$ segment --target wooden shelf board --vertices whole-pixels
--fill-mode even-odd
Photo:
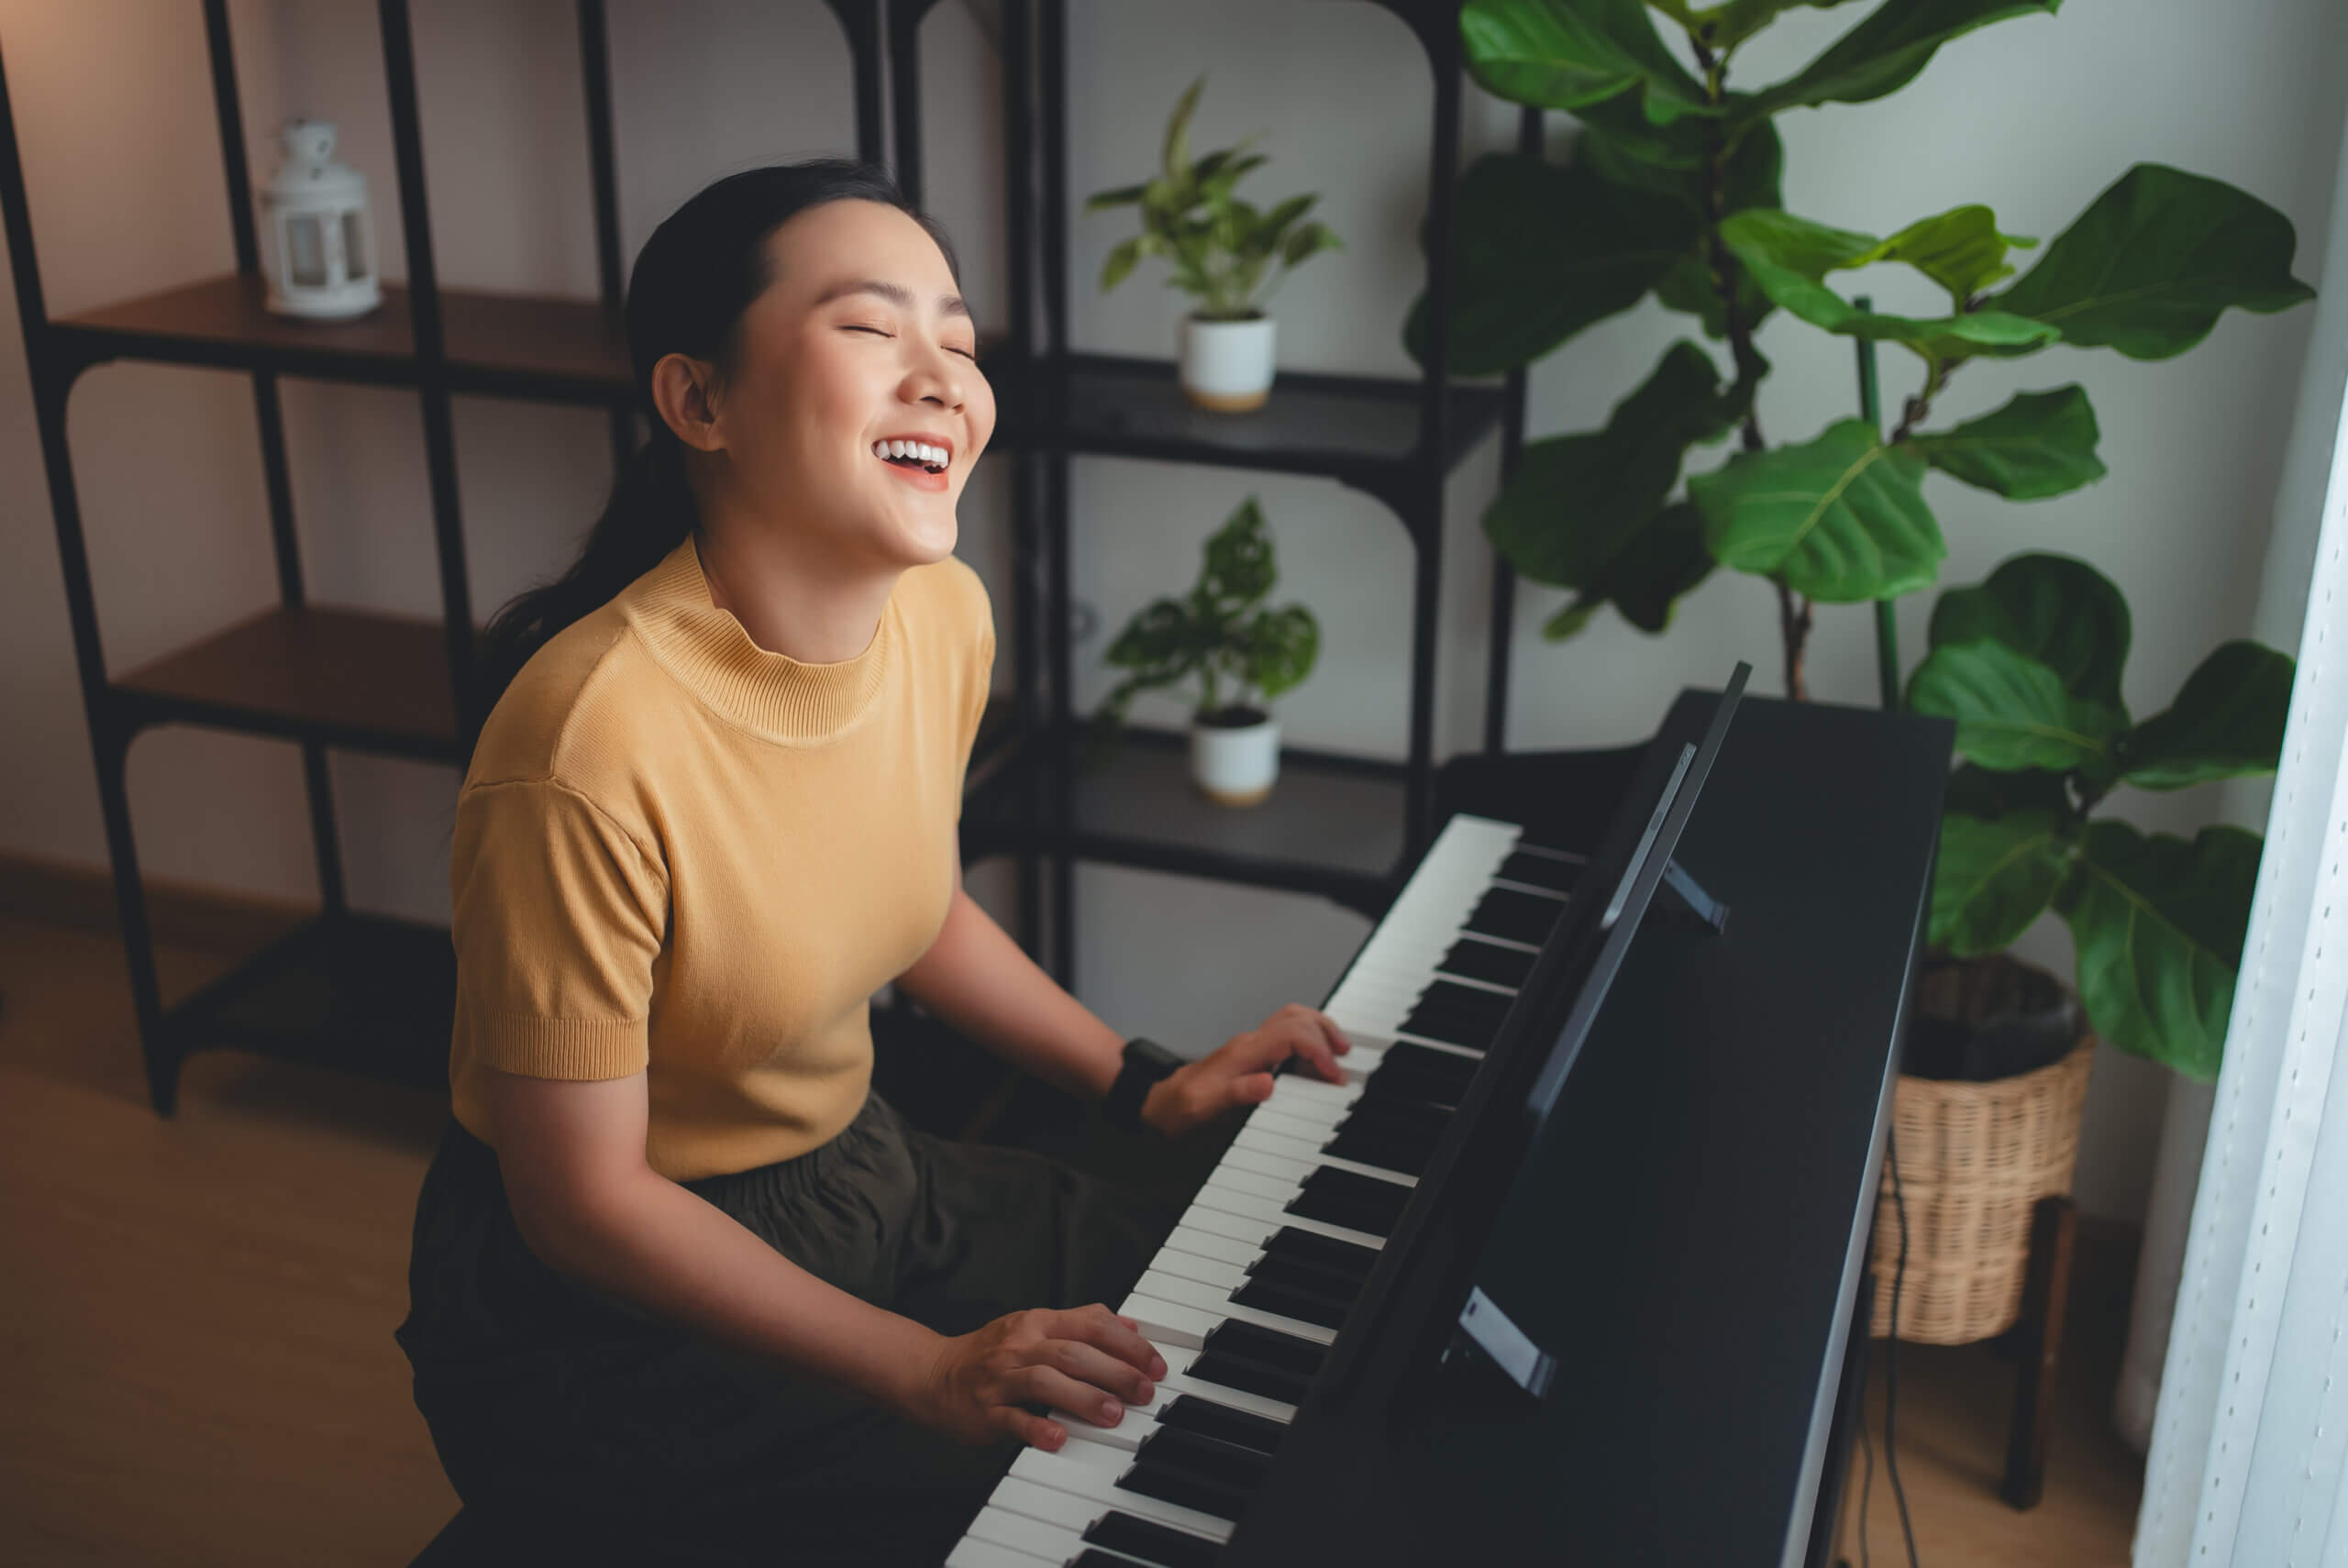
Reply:
[[[1266,802],[1235,809],[1208,801],[1191,781],[1185,736],[1137,728],[1102,765],[1073,769],[1071,818],[1066,836],[1051,825],[1046,775],[1071,742],[1020,743],[965,808],[966,831],[990,850],[1064,847],[1080,856],[1308,890],[1367,890],[1392,877],[1404,847],[1405,791],[1401,764],[1296,751],[1283,753],[1279,779]],[[1036,825],[1029,826],[1022,814],[1032,799]]]
[[[315,919],[172,1010],[167,1024],[183,1056],[199,1049],[230,1047],[423,1088],[445,1089],[455,992],[455,960],[448,929],[379,915],[349,914]]]
[[[343,608],[279,606],[114,679],[114,690],[166,708],[192,708],[212,722],[282,733],[315,729],[382,737],[398,750],[455,756],[456,729],[443,628],[440,623]]]
[[[1079,354],[1054,361],[995,355],[984,366],[998,395],[1000,444],[1315,473],[1350,474],[1364,469],[1401,470],[1415,461],[1421,431],[1418,381],[1282,371],[1263,408],[1240,414],[1201,410],[1182,392],[1171,362]],[[1451,390],[1443,466],[1448,470],[1499,425],[1506,402],[1500,388],[1455,386]]]
[[[327,378],[413,382],[416,360],[409,296],[404,287],[386,284],[383,304],[365,317],[338,322],[296,320],[266,310],[264,280],[251,274],[229,273],[57,320],[51,326],[106,354],[277,370]],[[617,319],[593,302],[446,288],[440,292],[447,354],[457,391],[522,392],[604,402],[629,393],[630,384],[625,335]]]

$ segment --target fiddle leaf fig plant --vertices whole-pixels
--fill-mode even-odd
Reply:
[[[1146,182],[1095,193],[1086,204],[1087,213],[1130,205],[1138,207],[1142,232],[1113,248],[1104,261],[1099,284],[1104,293],[1117,286],[1146,256],[1169,262],[1168,282],[1198,300],[1197,315],[1212,322],[1252,319],[1286,274],[1322,250],[1342,248],[1340,240],[1324,224],[1306,218],[1318,194],[1294,195],[1265,212],[1233,194],[1237,182],[1267,161],[1266,155],[1247,151],[1254,139],[1191,160],[1186,129],[1205,83],[1202,75],[1180,98],[1165,133],[1161,172]]]
[[[1233,722],[1300,684],[1312,673],[1319,649],[1319,626],[1311,611],[1298,602],[1274,609],[1263,605],[1278,580],[1274,547],[1257,501],[1250,495],[1205,544],[1201,576],[1186,596],[1157,599],[1135,615],[1105,652],[1106,663],[1127,672],[1104,700],[1094,719],[1096,736],[1112,735],[1122,725],[1133,699],[1146,691],[1195,684],[1197,715],[1203,722]]]
[[[1923,488],[1931,469],[2014,501],[2063,495],[2103,476],[2095,412],[2078,385],[2023,392],[1992,414],[1946,427],[1928,424],[1949,381],[1974,360],[2021,358],[2059,343],[2151,360],[2178,355],[2205,337],[2225,309],[2279,312],[2313,295],[2290,271],[2296,234],[2282,214],[2225,182],[2148,162],[2128,170],[2049,244],[2007,233],[1989,206],[1973,203],[1917,218],[1881,238],[1783,210],[1783,145],[1772,117],[1788,109],[1884,97],[1914,79],[1941,47],[1987,24],[2056,13],[2062,0],[1882,0],[1821,55],[1786,79],[1751,91],[1730,85],[1739,50],[1787,9],[1844,7],[1838,0],[1467,0],[1459,22],[1469,72],[1490,93],[1579,121],[1570,162],[1514,153],[1483,157],[1456,186],[1448,370],[1466,376],[1504,373],[1546,356],[1589,326],[1653,296],[1726,350],[1682,339],[1601,429],[1532,440],[1484,527],[1517,572],[1571,593],[1545,633],[1569,638],[1607,605],[1652,634],[1715,565],[1763,579],[1778,597],[1788,694],[1806,697],[1805,652],[1817,605],[1885,600],[1931,585],[1947,551]],[[1822,332],[1901,347],[1916,358],[1918,380],[1889,434],[1855,418],[1774,444],[1764,435],[1755,394],[1770,369],[1755,347],[1755,329],[1778,310]],[[1881,262],[1908,267],[1946,296],[1946,310],[1914,315],[1876,314],[1835,286],[1835,275]],[[1419,300],[1405,325],[1405,347],[1427,362],[1426,300]],[[1682,477],[1705,447],[1735,435],[1727,460]],[[1678,28],[1679,49],[1667,45],[1656,17]]]
[[[1955,720],[1961,766],[1950,779],[1930,908],[1929,941],[1959,958],[2003,950],[2051,906],[2069,924],[2077,952],[2077,988],[2089,1020],[2104,1040],[2205,1082],[2217,1073],[2262,845],[2259,835],[2228,824],[2205,827],[2190,842],[2096,815],[2121,783],[2160,791],[2276,769],[2295,668],[2290,657],[2250,640],[2225,643],[2197,667],[2165,712],[2133,722],[2119,692],[2132,633],[2129,608],[2117,588],[2088,565],[2055,554],[2013,557],[1978,585],[1944,592],[1930,621],[1930,652],[1912,675],[1906,697],[1911,709]]]

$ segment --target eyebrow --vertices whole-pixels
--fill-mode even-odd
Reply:
[[[871,293],[907,310],[914,309],[914,297],[910,290],[891,282],[872,279],[857,279],[836,283],[825,291],[814,303],[817,307],[851,293]],[[970,318],[971,311],[959,295],[946,294],[938,297],[937,307],[943,314]]]

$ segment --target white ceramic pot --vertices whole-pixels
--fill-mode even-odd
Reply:
[[[1246,412],[1264,405],[1274,377],[1275,322],[1268,316],[1238,321],[1208,321],[1191,315],[1182,323],[1179,381],[1189,397],[1200,406],[1218,412]]]
[[[1251,806],[1266,800],[1278,776],[1279,739],[1278,722],[1268,716],[1257,723],[1242,726],[1214,725],[1193,721],[1190,730],[1192,776],[1200,790],[1211,799],[1226,806]]]

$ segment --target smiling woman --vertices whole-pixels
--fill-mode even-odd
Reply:
[[[1061,990],[961,891],[956,832],[962,777],[988,688],[994,640],[985,591],[953,552],[957,502],[996,419],[946,241],[875,170],[828,160],[736,174],[695,196],[652,234],[635,265],[626,308],[633,370],[653,430],[568,574],[509,604],[487,633],[491,707],[458,799],[450,871],[459,991],[449,1069],[454,1116],[419,1198],[403,1343],[440,1458],[494,1561],[936,1562],[952,1544],[1022,1441],[1058,1449],[1072,1417],[1113,1426],[1166,1369],[1133,1322],[1110,1313],[1172,1220],[1043,1157],[924,1137],[870,1092],[869,995],[892,981],[981,1045],[1157,1132],[1176,1135],[1270,1094],[1272,1067],[1294,1055],[1328,1078],[1345,1044],[1324,1016],[1297,1007],[1170,1073]]]

